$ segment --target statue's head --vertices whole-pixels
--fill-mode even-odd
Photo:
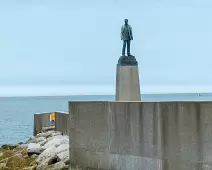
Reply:
[[[125,25],[128,25],[128,19],[125,19]]]

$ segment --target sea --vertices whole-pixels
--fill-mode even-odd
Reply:
[[[78,96],[56,96],[34,97],[0,97],[0,146],[4,144],[15,144],[21,142],[26,142],[33,134],[33,117],[34,113],[62,111],[68,112],[68,102],[71,101],[114,101],[115,97],[114,95],[86,95]],[[179,94],[144,94],[140,96],[142,96],[142,100],[147,102],[152,101],[212,101],[212,93],[190,93],[188,94],[184,93]]]

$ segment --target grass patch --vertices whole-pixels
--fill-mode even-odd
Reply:
[[[12,168],[19,168],[19,169],[24,167],[29,166],[32,160],[30,159],[25,159],[22,157],[18,156],[14,156],[14,157],[8,159],[6,166]]]
[[[30,166],[30,163],[35,160],[32,158],[25,158],[20,155],[15,155],[17,151],[16,149],[16,152],[15,152],[11,150],[7,150],[0,148],[0,163],[6,163],[6,168],[3,168],[3,170],[21,170],[22,168]],[[26,155],[25,151],[22,151],[22,154],[25,155]]]
[[[10,150],[7,150],[0,148],[0,163],[3,163],[1,161],[5,159],[14,155],[14,152]]]

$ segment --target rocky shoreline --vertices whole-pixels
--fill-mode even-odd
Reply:
[[[31,137],[26,143],[21,143],[13,145],[8,144],[4,145],[0,148],[0,170],[68,170],[70,166],[69,151],[69,138],[67,135],[63,135],[59,132],[57,132],[50,130],[52,131],[48,131],[40,133],[35,136]]]

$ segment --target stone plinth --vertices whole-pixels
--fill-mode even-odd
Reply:
[[[139,75],[138,64],[134,56],[121,56],[119,59],[117,66],[116,79],[116,101],[139,101],[141,100],[140,89]]]

